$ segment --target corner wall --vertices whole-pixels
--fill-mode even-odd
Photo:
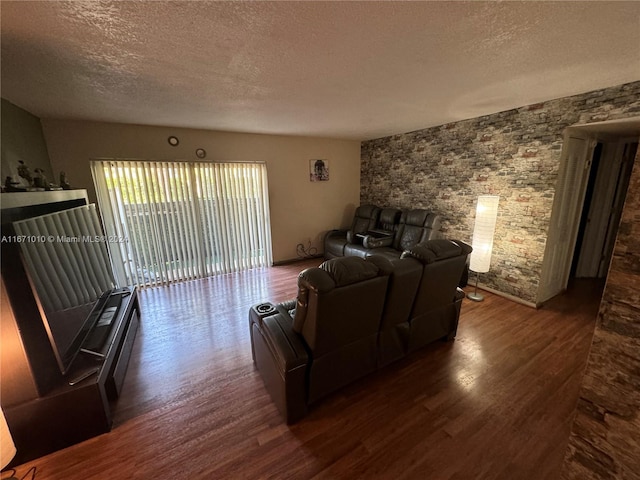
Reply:
[[[640,290],[640,152],[636,157],[615,246],[596,326],[593,340],[562,472],[562,479],[640,479]]]
[[[11,176],[15,181],[19,181],[18,170],[19,160],[23,161],[29,168],[33,176],[36,167],[42,169],[49,183],[57,183],[58,179],[54,178],[44,138],[40,119],[3,98],[1,102],[1,140],[0,144],[1,168],[1,177],[3,185],[7,176]]]
[[[640,82],[627,84],[436,127],[364,142],[361,151],[361,184],[360,203],[405,208],[426,208],[444,216],[443,231],[448,238],[471,242],[476,196],[483,194],[495,194],[501,197],[490,273],[482,274],[482,283],[491,288],[529,303],[536,303],[556,181],[558,175],[565,127],[573,125],[637,116],[640,111]]]
[[[306,248],[310,242],[318,254],[322,253],[322,238],[327,230],[347,226],[359,201],[360,177],[360,142],[356,141],[287,136],[234,133],[189,129],[61,120],[43,119],[42,123],[54,171],[65,171],[72,187],[87,189],[90,200],[96,202],[96,196],[90,170],[90,160],[104,158],[176,161],[264,161],[267,165],[274,263],[297,258],[296,245],[302,242]],[[330,179],[326,182],[309,182],[309,162],[312,158],[329,160]],[[199,160],[194,153],[197,148],[206,149],[206,160]],[[180,143],[175,148],[169,145],[167,138],[172,135],[178,137]]]

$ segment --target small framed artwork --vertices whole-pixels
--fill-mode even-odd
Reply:
[[[329,181],[329,161],[325,159],[311,159],[310,162],[310,181],[314,182],[319,181]]]

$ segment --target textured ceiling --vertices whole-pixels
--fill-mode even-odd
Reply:
[[[1,96],[40,117],[90,120],[248,132],[368,139],[415,130],[640,79],[640,2],[327,2],[87,1],[1,2]]]

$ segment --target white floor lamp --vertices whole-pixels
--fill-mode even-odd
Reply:
[[[7,466],[16,454],[16,449],[2,409],[0,407],[0,470]]]
[[[477,292],[478,281],[480,273],[485,273],[489,271],[498,209],[499,196],[487,195],[482,195],[478,197],[472,243],[473,250],[470,255],[470,262],[469,269],[476,274],[475,292],[467,294],[468,298],[474,301],[481,301],[485,298]]]

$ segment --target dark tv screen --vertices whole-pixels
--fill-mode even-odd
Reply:
[[[55,355],[62,373],[66,373],[81,347],[82,342],[92,328],[90,313],[101,296],[115,287],[109,255],[95,205],[92,204],[13,222],[17,235],[22,239],[20,243],[23,262]]]

